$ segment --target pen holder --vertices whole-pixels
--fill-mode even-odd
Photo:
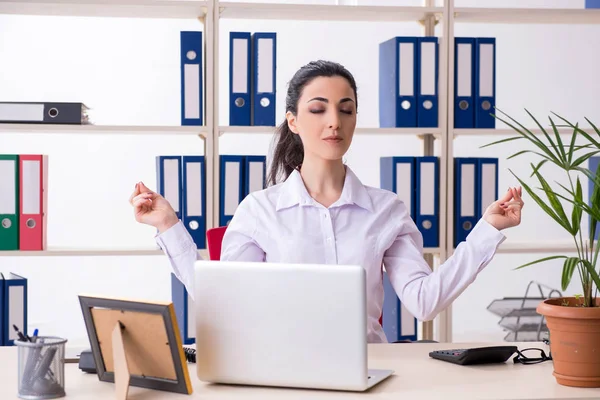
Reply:
[[[25,399],[51,399],[65,396],[64,383],[64,368],[65,348],[66,338],[49,337],[39,337],[33,342],[15,340],[14,342],[18,349],[18,397]]]

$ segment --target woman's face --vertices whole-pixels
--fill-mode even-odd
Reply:
[[[356,123],[356,101],[353,90],[345,77],[318,77],[305,86],[297,106],[297,115],[295,116],[289,111],[287,115],[288,124],[292,132],[300,135],[303,144],[305,157],[308,155],[331,161],[340,160],[348,149],[351,143]]]

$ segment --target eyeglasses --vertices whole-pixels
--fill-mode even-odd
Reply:
[[[526,348],[528,349],[517,350],[517,356],[514,357],[513,360],[514,363],[519,363],[527,365],[540,363],[545,361],[552,360],[551,353],[547,356],[543,349],[535,348]]]

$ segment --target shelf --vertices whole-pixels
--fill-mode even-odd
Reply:
[[[386,135],[404,135],[417,136],[429,134],[437,135],[437,136],[441,135],[441,128],[379,128],[376,127],[372,128],[355,128],[355,134],[362,135],[366,134],[379,135],[381,134]],[[258,126],[220,126],[219,129],[220,135],[225,133],[248,134],[274,134],[277,128],[278,127]]]
[[[498,247],[497,253],[513,254],[526,253],[524,254],[531,253],[576,253],[577,249],[574,242],[560,241],[547,241],[543,242],[513,242],[515,243],[505,242]]]
[[[120,134],[155,135],[199,135],[206,137],[206,126],[137,126],[83,125],[40,124],[0,124],[0,134],[21,133],[56,134]]]
[[[592,9],[570,9],[548,8],[539,9],[533,8],[469,8],[459,7],[454,9],[455,22],[482,23],[493,23],[516,24],[524,23],[535,24],[596,24],[600,23],[600,10]]]
[[[259,3],[246,3],[220,2],[220,18],[233,19],[264,19],[297,20],[344,21],[418,21],[422,20],[428,15],[435,15],[440,18],[443,12],[443,7],[395,6],[363,6],[329,5],[293,4]]]
[[[355,134],[362,135],[366,134],[383,135],[399,135],[420,136],[430,134],[438,136],[442,135],[441,134],[441,128],[355,128]]]
[[[453,129],[454,137],[461,136],[516,136],[521,134],[511,128],[501,128],[499,129]],[[572,128],[558,128],[559,133],[562,135],[570,135],[574,132]],[[536,135],[543,135],[542,130],[534,128],[526,128],[531,132]],[[545,128],[546,133],[550,134],[553,139],[555,137],[554,132],[552,126]],[[581,127],[581,129],[586,130],[586,128]]]
[[[424,254],[437,255],[441,254],[441,248],[437,247],[437,248],[430,247],[432,248],[425,247],[423,250],[423,252]]]
[[[0,256],[11,257],[29,257],[33,256],[42,257],[61,257],[84,256],[145,256],[164,255],[163,251],[157,248],[136,249],[130,248],[131,249],[124,248],[120,249],[116,248],[111,249],[109,248],[102,249],[102,248],[77,249],[61,248],[55,248],[44,251],[0,251]],[[198,250],[201,257],[208,260],[207,250]]]
[[[207,1],[189,0],[14,0],[10,1],[0,0],[0,14],[42,15],[49,16],[75,16],[98,17],[123,17],[146,18],[203,18],[206,14]]]

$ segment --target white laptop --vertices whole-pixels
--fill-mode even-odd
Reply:
[[[338,390],[365,391],[393,374],[393,370],[367,370],[366,278],[364,269],[358,266],[338,265],[313,265],[210,261],[197,261],[195,265],[195,309],[197,364],[197,375],[200,380],[219,383]]]

